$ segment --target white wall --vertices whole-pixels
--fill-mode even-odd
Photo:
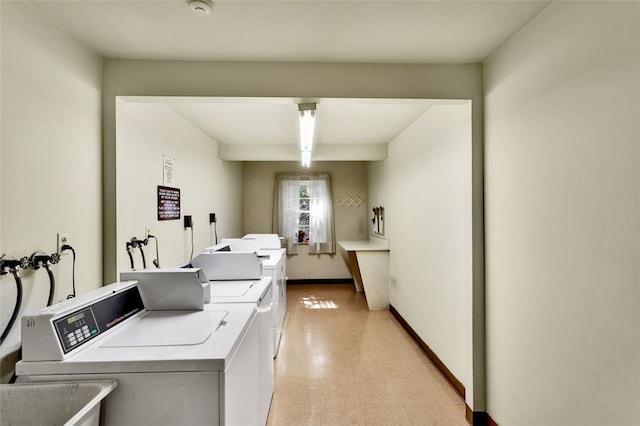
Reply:
[[[640,425],[640,92],[640,2],[556,2],[489,58],[485,65],[486,115],[486,204],[488,412],[500,425]]]
[[[1,25],[1,107],[0,252],[16,259],[39,250],[51,255],[56,249],[56,233],[70,232],[72,245],[77,253],[76,276],[77,293],[82,293],[102,285],[101,192],[101,97],[102,63],[100,58],[26,4],[2,1],[0,5]],[[38,310],[46,305],[49,285],[46,271],[24,271],[24,299],[21,314]],[[15,286],[11,274],[0,277],[0,326],[3,330],[12,313],[15,299]],[[58,284],[55,301],[63,299],[71,292],[71,255],[53,268]],[[18,320],[14,330],[0,349],[2,358],[19,347],[20,328]],[[12,364],[2,371],[3,379],[13,368]]]
[[[383,162],[371,163],[369,170],[369,204],[385,206],[386,236],[390,243],[390,301],[392,305],[465,387],[467,403],[472,408],[479,410],[473,405],[472,300],[472,221],[471,122],[471,101],[463,104],[434,106],[392,141],[389,146],[389,158]]]
[[[217,157],[217,143],[192,125],[166,105],[157,103],[131,102],[119,99],[117,106],[117,261],[117,271],[130,270],[130,263],[125,247],[131,237],[144,238],[145,227],[149,227],[154,235],[158,238],[160,263],[164,267],[172,267],[189,260],[191,253],[191,231],[184,228],[182,216],[192,215],[194,226],[194,257],[205,248],[214,244],[213,226],[209,224],[209,213],[216,213],[218,238],[242,236],[242,163],[220,161]],[[157,221],[157,185],[163,185],[163,155],[174,160],[174,184],[169,186],[181,189],[181,219]],[[155,241],[144,248],[148,268],[154,268],[151,262],[155,257]],[[142,268],[142,260],[138,249],[134,251],[135,268]]]
[[[331,162],[313,161],[310,168],[304,168],[297,162],[247,162],[244,167],[243,210],[243,233],[272,233],[272,225],[275,175],[280,172],[327,172],[331,173],[334,204],[334,219],[336,240],[367,240],[368,229],[367,196],[367,176],[366,162]],[[299,254],[288,256],[287,263],[287,276],[291,279],[332,279],[351,278],[351,274],[338,247],[336,255],[308,255],[308,246],[300,245]],[[340,205],[334,200],[345,196],[358,197],[364,202],[359,206]]]

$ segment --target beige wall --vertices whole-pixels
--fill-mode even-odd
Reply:
[[[243,172],[243,233],[272,233],[274,185],[275,175],[279,172],[327,172],[331,173],[334,204],[335,235],[337,240],[360,240],[367,239],[368,232],[367,221],[367,181],[366,162],[312,162],[311,168],[303,168],[299,162],[245,162]],[[309,255],[307,246],[300,246],[299,254],[287,257],[287,274],[289,279],[317,279],[350,278],[351,274],[339,251],[334,255]],[[359,197],[364,201],[359,207],[340,206],[335,200],[346,196]]]
[[[465,387],[467,404],[478,411],[474,404],[472,328],[472,293],[473,289],[472,238],[471,119],[471,102],[434,105],[389,144],[388,160],[369,164],[369,204],[385,206],[386,236],[390,245],[390,302]]]
[[[323,97],[342,98],[469,99],[473,101],[472,118],[471,174],[472,178],[472,307],[471,312],[473,328],[473,410],[484,411],[484,268],[483,249],[483,121],[482,66],[478,64],[456,65],[445,65],[309,63],[199,62],[171,61],[105,60],[103,99],[104,254],[105,281],[114,274],[117,251],[115,214],[116,192],[116,171],[115,96],[226,96],[319,98]]]
[[[189,260],[191,253],[191,231],[184,228],[182,216],[191,214],[193,222],[193,252],[195,257],[205,248],[214,244],[214,228],[209,223],[209,213],[216,213],[218,238],[240,235],[241,230],[242,182],[242,167],[240,163],[220,161],[217,157],[217,143],[164,104],[130,101],[118,99],[117,183],[117,232],[118,238],[117,271],[130,270],[130,261],[125,250],[126,244],[132,237],[144,238],[145,228],[150,228],[158,240],[160,263],[163,267],[172,267]],[[174,184],[167,185],[181,190],[181,219],[157,221],[157,185],[163,185],[162,156],[173,159]],[[151,262],[155,257],[155,241],[144,249],[148,267],[153,267]],[[142,268],[142,260],[138,250],[133,250],[135,267]]]
[[[102,60],[24,2],[4,2],[0,4],[1,99],[0,110],[1,131],[0,138],[1,159],[0,164],[0,254],[6,254],[8,258],[19,258],[40,251],[50,254],[56,251],[56,236],[59,231],[71,234],[71,244],[77,252],[76,275],[77,294],[102,286],[101,193],[100,149]],[[46,271],[21,271],[24,286],[23,307],[20,314],[32,313],[44,307],[48,298],[49,283]],[[11,274],[0,277],[0,329],[4,330],[13,310],[16,292]],[[72,290],[72,255],[65,255],[60,263],[52,268],[57,281],[56,301],[64,300]],[[5,362],[5,356],[20,347],[20,319],[0,349],[3,362],[2,374],[4,382],[13,369],[13,361]]]
[[[640,425],[640,119],[640,2],[556,2],[495,53],[485,64],[486,116],[486,187],[488,412],[501,425]]]

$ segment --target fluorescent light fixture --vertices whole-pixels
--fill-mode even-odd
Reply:
[[[300,144],[302,163],[303,167],[309,167],[311,159],[311,155],[313,144],[315,121],[316,103],[301,103],[297,106],[299,107],[300,135]]]
[[[307,151],[311,151],[313,143],[313,135],[315,124],[315,111],[305,110],[300,112],[300,139],[301,149]]]
[[[310,165],[311,157],[311,151],[303,151],[301,152],[302,162],[302,166],[307,167],[311,166]]]

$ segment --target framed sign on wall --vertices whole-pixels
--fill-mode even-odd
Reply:
[[[175,220],[180,219],[180,189],[159,185],[157,188],[157,221],[166,220]]]

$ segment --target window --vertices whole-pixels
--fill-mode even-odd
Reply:
[[[274,231],[285,239],[288,254],[297,254],[298,245],[309,245],[309,254],[330,253],[335,253],[335,247],[333,227],[333,214],[330,176],[325,173],[306,175],[277,175],[275,189],[273,224]]]
[[[308,244],[309,240],[310,216],[310,205],[311,199],[309,193],[310,191],[308,183],[299,183],[299,190],[298,206],[298,219],[297,234],[298,244]]]

